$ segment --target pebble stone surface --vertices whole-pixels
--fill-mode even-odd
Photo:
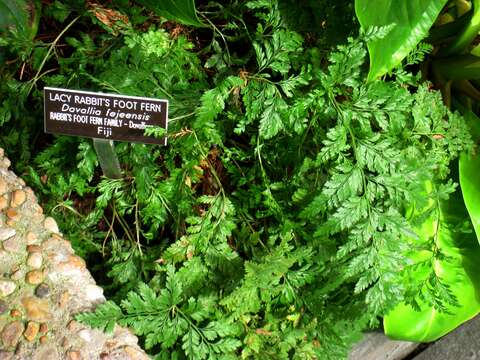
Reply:
[[[149,357],[137,346],[137,338],[127,329],[116,327],[112,336],[88,327],[74,320],[75,314],[94,309],[96,305],[105,301],[102,289],[98,287],[85,266],[84,260],[75,255],[69,242],[64,239],[54,219],[44,216],[42,208],[38,204],[33,191],[9,169],[10,162],[4,155],[4,151],[0,147],[0,360],[130,360],[145,360]]]

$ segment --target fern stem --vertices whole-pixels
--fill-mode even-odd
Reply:
[[[139,249],[140,256],[143,256],[143,253],[141,248],[140,235],[140,225],[138,213],[138,207],[139,205],[138,198],[135,205],[135,222],[136,236],[136,240],[138,251]]]
[[[69,28],[75,24],[75,22],[79,20],[81,16],[79,15],[72,20],[60,33],[55,39],[49,47],[47,53],[43,59],[34,77],[31,81],[31,84],[28,93],[30,93],[33,87],[38,80],[39,80],[41,72],[43,68],[50,56],[50,55],[57,43],[63,35],[67,32]]]

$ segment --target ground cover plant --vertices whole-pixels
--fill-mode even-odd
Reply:
[[[177,2],[121,1],[98,3],[78,0],[21,2],[2,1],[1,29],[0,142],[18,170],[43,199],[46,211],[54,214],[78,253],[84,257],[110,300],[94,313],[80,314],[78,320],[110,331],[116,323],[131,327],[154,358],[195,359],[341,359],[365,329],[379,326],[383,317],[388,335],[420,341],[435,339],[480,311],[477,294],[480,283],[474,267],[480,251],[469,215],[477,227],[475,168],[475,107],[467,98],[459,97],[455,108],[448,99],[454,87],[442,67],[445,58],[436,58],[436,42],[446,49],[458,39],[470,39],[471,23],[478,10],[476,3],[463,14],[455,1],[411,1],[414,15],[430,9],[428,19],[405,16],[376,2],[280,1]],[[122,179],[103,178],[91,140],[42,134],[42,86],[53,86],[169,99],[171,105],[167,147],[117,142],[116,147],[123,173]],[[396,24],[415,18],[423,31],[397,32]],[[443,75],[426,80],[430,68]],[[462,152],[463,166],[458,176],[457,159]],[[161,138],[165,132],[151,128],[150,133]],[[374,5],[388,14],[376,13],[367,7]],[[451,53],[466,62],[459,48]],[[449,14],[452,24],[439,25]],[[390,44],[381,54],[375,47]],[[460,180],[468,212],[458,185]]]

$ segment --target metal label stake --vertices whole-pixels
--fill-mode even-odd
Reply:
[[[117,179],[122,178],[122,174],[119,161],[114,148],[114,142],[111,140],[97,139],[93,139],[94,147],[101,167],[104,175],[109,178],[113,179]]]

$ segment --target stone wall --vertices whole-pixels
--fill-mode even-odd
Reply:
[[[10,162],[4,155],[4,151],[0,148],[0,360],[54,360],[58,359],[79,360],[99,359],[104,360],[133,359],[137,360],[148,359],[147,355],[137,346],[137,339],[129,330],[117,327],[112,335],[108,335],[79,323],[73,319],[76,313],[89,310],[105,300],[102,289],[96,285],[94,280],[86,268],[84,260],[75,254],[68,240],[64,239],[54,219],[43,215],[43,211],[31,189],[9,169]]]

